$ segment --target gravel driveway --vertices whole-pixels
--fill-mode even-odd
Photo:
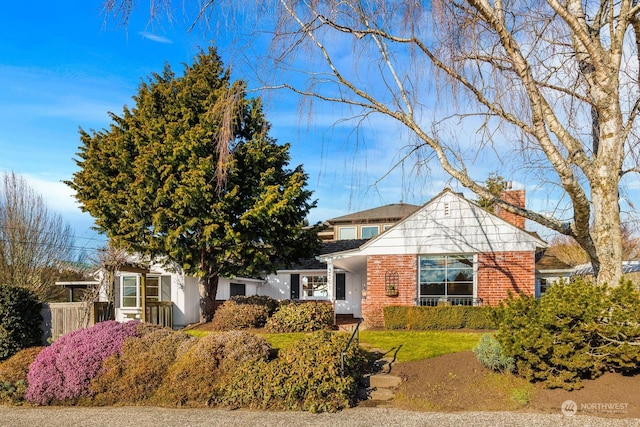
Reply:
[[[578,415],[566,417],[560,414],[543,414],[496,412],[470,412],[450,414],[440,413],[411,412],[394,409],[359,407],[332,414],[313,414],[302,412],[267,412],[240,410],[234,411],[207,409],[175,409],[144,407],[105,407],[97,408],[75,407],[48,407],[36,408],[0,407],[0,426],[22,427],[51,426],[79,427],[104,426],[161,426],[165,427],[204,426],[321,426],[340,427],[377,426],[436,426],[440,427],[455,426],[581,426],[640,426],[640,419],[612,419]]]

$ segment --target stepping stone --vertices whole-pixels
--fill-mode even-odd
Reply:
[[[385,374],[379,375],[373,375],[369,377],[369,387],[378,389],[383,388],[393,388],[397,387],[401,384],[402,380],[400,377],[392,375]]]

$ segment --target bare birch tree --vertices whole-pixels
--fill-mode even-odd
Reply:
[[[267,84],[272,88],[285,88],[312,99],[343,104],[362,116],[378,113],[401,125],[413,136],[404,160],[438,165],[463,186],[507,210],[575,239],[588,255],[601,282],[617,283],[622,274],[622,243],[620,198],[624,174],[639,174],[637,117],[640,106],[640,70],[638,64],[640,40],[640,4],[635,0],[436,0],[430,1],[398,0],[329,0],[325,1],[285,0],[255,3],[253,8],[235,0],[200,2],[200,9],[189,10],[191,3],[167,0],[150,2],[152,20],[162,11],[185,10],[192,25],[200,22],[219,29],[219,20],[242,27],[238,32],[254,30],[259,44],[267,35],[273,49],[253,61],[267,61],[255,67],[261,71],[271,69],[277,81]],[[472,175],[475,164],[483,159],[501,163],[516,171],[528,171],[527,182],[539,179],[541,190],[566,203],[567,209],[548,212],[521,209],[496,198],[485,185],[482,177]],[[105,3],[107,13],[126,21],[134,0],[111,0]]]
[[[55,288],[55,281],[70,258],[73,240],[70,226],[64,223],[62,216],[49,210],[42,197],[29,187],[25,179],[13,173],[5,173],[0,183],[0,285],[15,285],[30,289],[43,301],[48,301],[50,297],[55,296],[59,290]]]

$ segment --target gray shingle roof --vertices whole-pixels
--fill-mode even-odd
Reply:
[[[402,203],[397,204],[391,204],[354,213],[330,219],[325,222],[332,224],[359,223],[388,222],[392,222],[394,223],[417,211],[421,207],[417,205]]]
[[[345,251],[358,248],[369,239],[354,239],[352,240],[336,240],[323,242],[318,255]],[[326,269],[326,264],[314,258],[301,259],[300,262],[294,265],[289,269],[294,270],[322,270]]]

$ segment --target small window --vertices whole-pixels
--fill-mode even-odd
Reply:
[[[137,276],[121,276],[122,298],[122,307],[129,308],[135,308],[140,306],[139,302],[138,287]]]
[[[368,239],[373,237],[379,234],[379,227],[377,226],[362,226],[361,229],[361,238],[364,239]]]
[[[349,240],[356,239],[356,227],[340,227],[339,230],[339,240]]]
[[[231,297],[236,296],[246,296],[246,285],[244,284],[232,283],[230,285],[230,295]]]
[[[328,297],[328,291],[327,276],[304,276],[301,278],[302,283],[303,297],[306,298],[324,298]]]
[[[160,301],[160,286],[159,277],[155,277],[146,277],[146,286],[145,288],[146,292],[146,301]]]

